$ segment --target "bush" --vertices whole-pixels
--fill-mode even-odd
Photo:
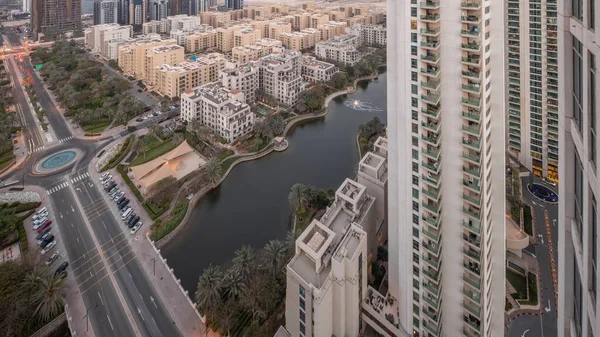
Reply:
[[[116,165],[120,163],[129,152],[133,144],[134,136],[135,135],[129,135],[131,136],[127,137],[123,145],[120,150],[101,170],[101,172],[110,169],[114,168]]]
[[[531,208],[530,206],[526,206],[522,209],[524,210],[523,214],[524,218],[524,232],[530,236],[533,236],[533,226]]]
[[[145,201],[139,190],[134,184],[128,176],[126,171],[127,169],[125,165],[117,165],[117,170],[120,174],[125,182],[128,186],[132,192],[140,202],[141,202]]]
[[[166,236],[174,230],[181,222],[185,216],[187,212],[189,201],[183,196],[177,203],[168,217],[162,221],[158,220],[154,223],[152,232],[150,238],[154,241],[160,240]]]

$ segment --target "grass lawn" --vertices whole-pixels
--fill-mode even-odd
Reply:
[[[110,169],[114,168],[116,165],[120,163],[129,152],[133,145],[134,141],[134,135],[129,135],[131,136],[127,137],[120,150],[101,170],[101,172]]]
[[[103,130],[111,124],[110,120],[100,120],[93,123],[82,125],[81,127],[85,132],[90,133],[99,133],[103,131]]]
[[[170,205],[169,203],[168,203],[164,205],[158,205],[154,203],[148,202],[144,202],[143,205],[144,209],[146,210],[148,214],[153,220],[157,218],[167,211]]]
[[[186,213],[188,208],[189,202],[185,196],[180,196],[179,200],[169,215],[164,219],[158,220],[154,223],[151,235],[150,236],[153,241],[159,240],[163,238],[174,230],[178,226],[179,226],[184,217]]]
[[[222,173],[223,174],[225,174],[231,165],[238,159],[243,158],[241,157],[233,157],[225,160],[221,163]]]
[[[528,285],[526,278],[514,272],[509,269],[506,269],[506,274],[507,279],[515,289],[517,293],[512,295],[514,299],[518,301],[518,303],[525,305],[538,305],[537,286],[537,280],[536,276],[532,273],[528,273],[529,283]],[[529,300],[528,297],[528,292],[529,294]]]
[[[130,164],[130,166],[136,166],[150,161],[170,151],[180,144],[175,143],[170,140],[162,142],[157,141],[158,145],[151,145],[150,147],[151,149],[145,154],[139,154]]]

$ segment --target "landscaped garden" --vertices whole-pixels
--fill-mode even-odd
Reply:
[[[36,208],[41,204],[38,202],[24,203],[16,202],[11,204],[0,204],[0,250],[13,244],[18,241],[21,241],[21,249],[26,250],[28,249],[27,239],[23,221],[33,214]]]
[[[361,158],[372,148],[374,143],[379,136],[385,136],[386,125],[381,122],[379,118],[375,116],[371,120],[364,124],[359,125],[358,130],[358,135],[360,151]]]
[[[528,272],[526,277],[511,270],[507,268],[506,271],[506,276],[509,283],[513,286],[517,293],[511,295],[517,302],[522,305],[538,305],[537,278],[535,274]]]

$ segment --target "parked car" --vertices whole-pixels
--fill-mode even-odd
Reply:
[[[52,221],[51,220],[47,220],[45,223],[38,228],[37,229],[38,232],[42,231],[46,228],[50,226],[52,223]]]
[[[36,237],[36,240],[38,240],[48,233],[49,231],[50,233],[51,227],[52,226],[47,226],[49,227],[46,227],[43,231],[38,233]]]
[[[117,205],[121,203],[122,201],[126,199],[127,198],[123,195],[124,196],[118,197],[120,198],[115,201],[115,202]]]
[[[121,211],[121,217],[127,213],[131,208],[130,206],[126,207]]]
[[[130,200],[129,199],[125,199],[122,203],[122,204],[119,205],[119,209],[122,209],[128,205]]]
[[[104,172],[100,177],[100,181],[103,181],[106,177],[110,175],[110,173],[108,172]]]
[[[54,261],[58,259],[60,253],[56,252],[54,253],[53,253],[51,257],[47,259],[45,263],[48,266],[55,262]]]
[[[118,192],[113,198],[114,201],[116,201],[122,197],[124,196],[124,192],[122,191]]]
[[[44,223],[47,219],[47,217],[45,216],[41,218],[37,218],[39,219],[33,221],[34,226],[37,225]]]
[[[131,219],[129,219],[131,220],[127,222],[127,226],[130,228],[132,228],[140,219],[140,217],[136,215]]]
[[[124,219],[122,220],[126,223],[124,224],[128,224],[130,220],[134,218],[135,217],[135,213],[132,213],[129,215]]]
[[[51,234],[53,233],[49,232],[47,233],[41,237],[42,238],[37,239],[37,244],[40,245],[46,240],[53,235]]]
[[[43,212],[38,214],[33,215],[32,219],[34,220],[34,221],[42,218],[47,217],[48,213],[47,209],[46,211]]]
[[[55,274],[56,275],[64,271],[65,271],[69,264],[66,260],[65,262],[64,262],[56,269]]]
[[[47,212],[47,207],[43,207],[37,211],[36,214],[40,214],[44,212]]]
[[[132,227],[130,232],[132,235],[136,233],[142,225],[142,221],[137,222],[133,227]]]
[[[50,236],[41,243],[40,246],[43,248],[47,247],[50,243],[55,241],[54,238],[54,237],[51,233]]]

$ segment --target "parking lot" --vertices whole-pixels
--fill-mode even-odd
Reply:
[[[140,216],[137,215],[130,204],[131,201],[125,191],[121,191],[114,180],[112,175],[107,171],[100,176],[100,181],[103,185],[103,188],[105,195],[108,199],[110,207],[113,209],[113,213],[118,212],[119,217],[116,218],[122,220],[123,224],[129,230],[129,234],[133,235],[138,231],[143,224],[140,220]]]

